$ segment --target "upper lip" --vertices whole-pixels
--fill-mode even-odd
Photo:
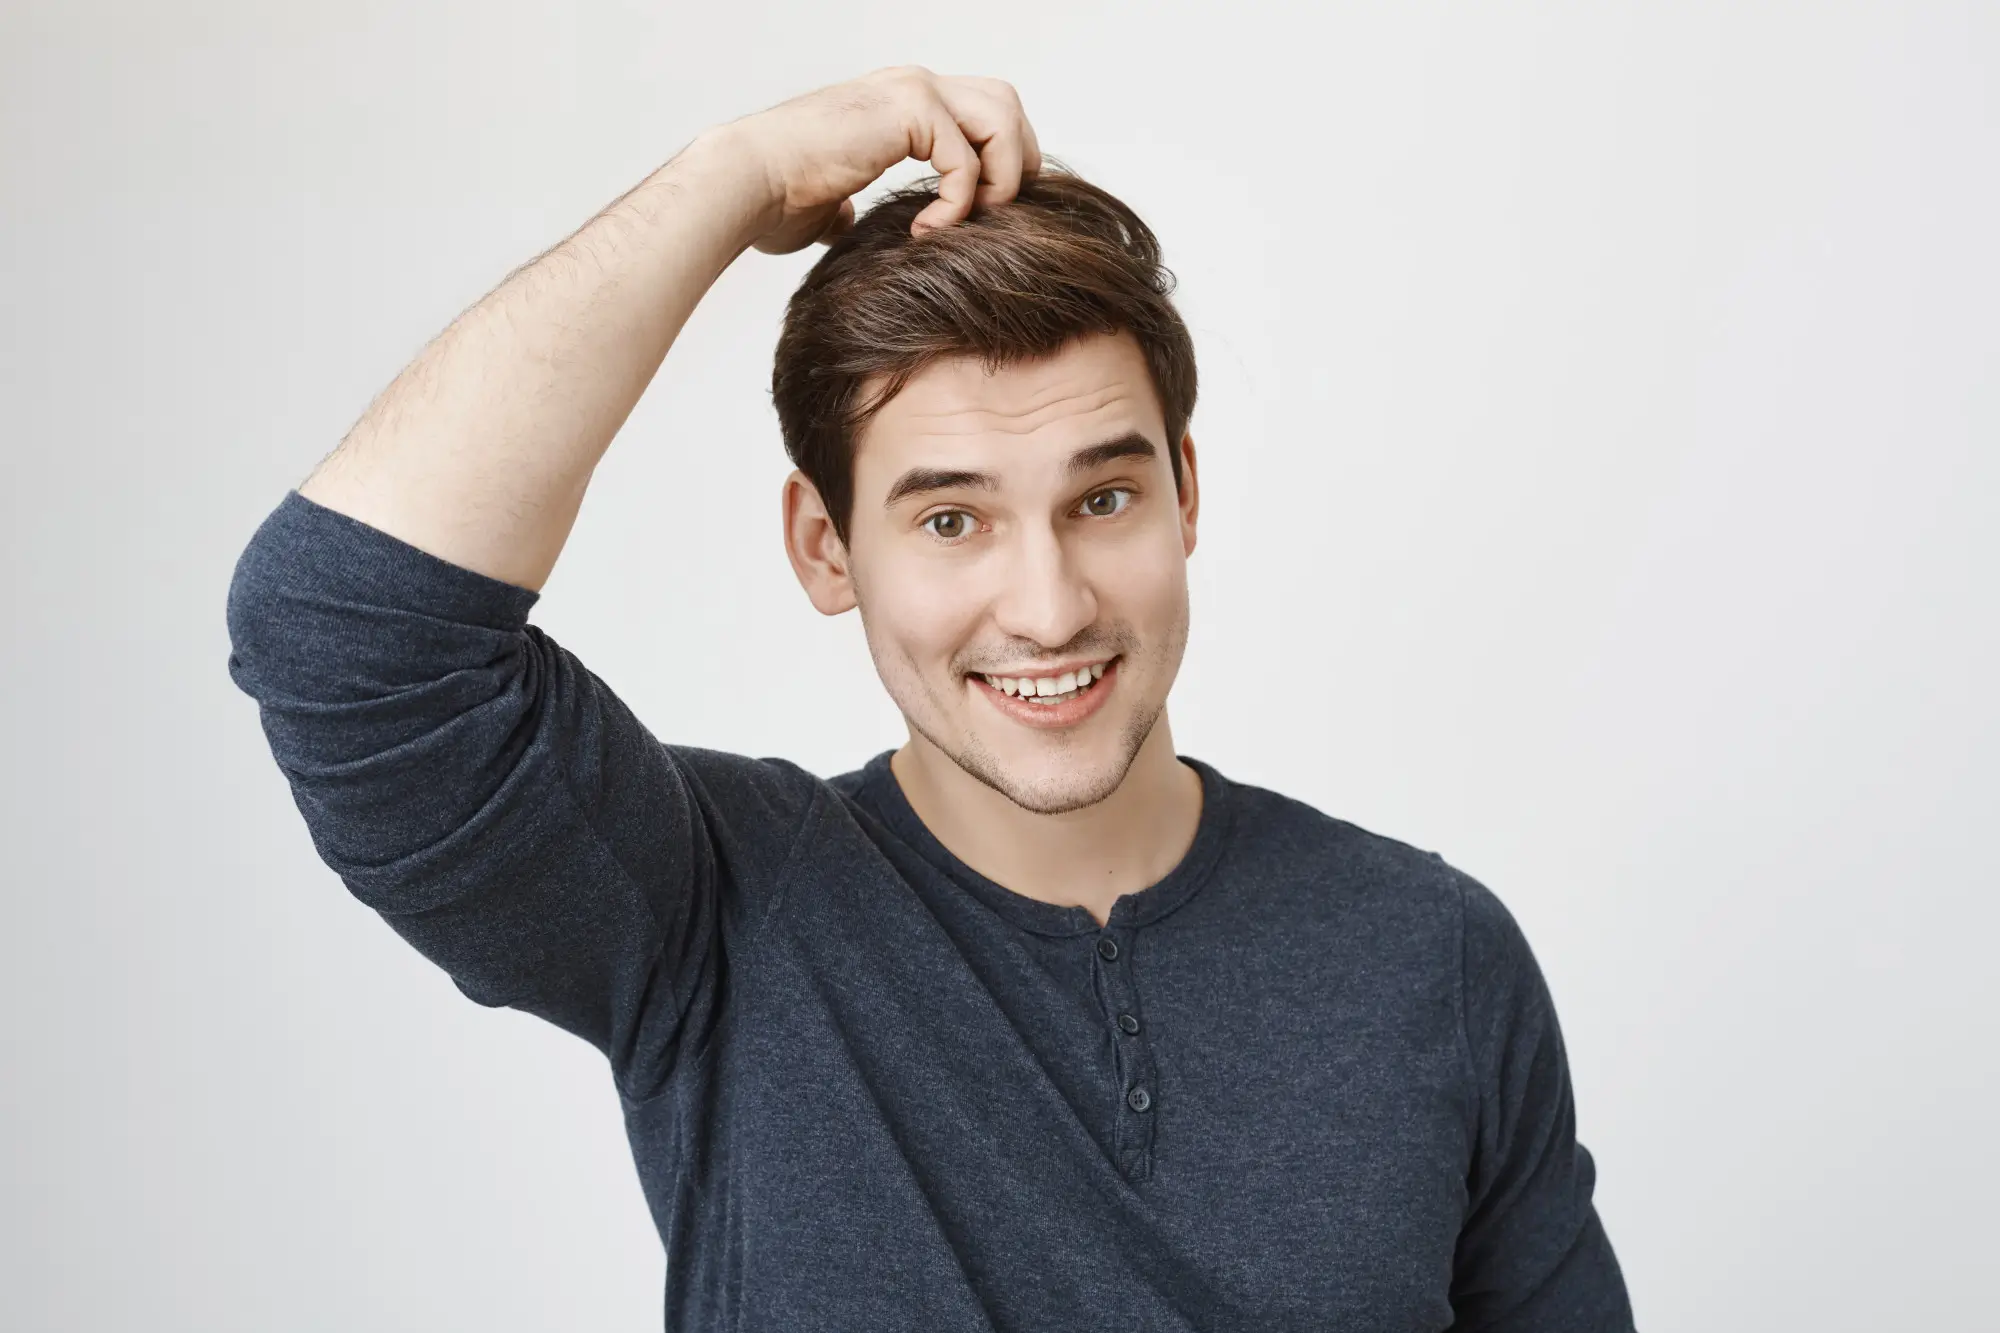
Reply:
[[[970,674],[1011,679],[1027,678],[1037,679],[1058,677],[1085,668],[1101,664],[1107,665],[1116,658],[1115,654],[1103,658],[1081,659],[1065,664],[1018,669],[977,671]]]

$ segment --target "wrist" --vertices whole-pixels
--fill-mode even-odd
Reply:
[[[712,200],[725,209],[740,252],[775,227],[783,218],[784,197],[767,160],[739,119],[702,131],[668,165],[667,170],[677,177],[678,188]]]

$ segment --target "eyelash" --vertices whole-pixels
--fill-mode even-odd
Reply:
[[[930,527],[937,519],[955,514],[964,514],[969,520],[971,516],[967,510],[948,509],[935,512],[920,521],[919,527],[930,533],[940,544],[950,546],[959,544],[966,540],[968,534],[953,538],[941,537]],[[1099,518],[1113,518],[1126,511],[1136,493],[1136,488],[1118,486],[1101,488],[1084,497],[1083,504],[1104,494],[1122,494],[1128,498],[1111,513],[1103,515],[1090,515]]]

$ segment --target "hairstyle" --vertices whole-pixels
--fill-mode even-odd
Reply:
[[[894,191],[873,206],[816,262],[788,303],[775,353],[772,392],[787,453],[818,491],[843,542],[847,541],[853,500],[852,465],[855,440],[873,416],[922,368],[941,357],[978,356],[987,370],[1052,354],[1089,333],[1129,332],[1140,345],[1161,403],[1175,485],[1182,485],[1179,443],[1196,401],[1197,379],[1192,339],[1170,300],[1175,278],[1163,265],[1156,236],[1126,204],[1060,166],[1024,180],[1014,200],[978,209],[958,224],[912,237],[909,224],[936,195],[935,175]],[[862,396],[866,381],[884,375],[878,392]]]

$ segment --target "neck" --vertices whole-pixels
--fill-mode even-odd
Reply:
[[[916,735],[891,757],[891,771],[917,816],[949,851],[974,870],[1015,893],[1057,905],[1085,907],[1102,925],[1116,899],[1160,881],[1182,860],[1193,841],[1203,805],[1200,774],[1178,760],[1163,711],[1116,791],[1095,805],[1054,815],[1030,812],[967,773],[929,742]]]

